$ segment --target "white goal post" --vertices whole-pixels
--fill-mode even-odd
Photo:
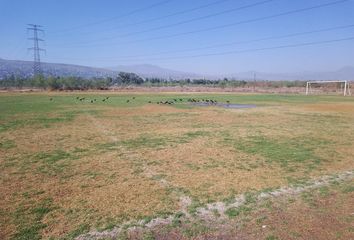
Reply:
[[[350,96],[351,94],[349,83],[349,81],[345,80],[338,80],[334,81],[308,81],[306,85],[306,95],[307,95],[311,94],[312,90],[311,85],[314,84],[318,84],[335,83],[340,83],[344,84],[343,93],[344,96]]]

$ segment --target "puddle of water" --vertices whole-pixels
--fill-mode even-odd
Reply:
[[[195,103],[192,105],[199,106],[213,106],[226,108],[235,109],[243,109],[254,108],[258,107],[256,105],[248,104],[231,104],[219,103],[215,104],[203,103]]]

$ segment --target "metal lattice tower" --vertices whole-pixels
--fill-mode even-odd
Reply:
[[[44,40],[38,37],[38,34],[39,32],[44,33],[44,32],[41,28],[43,27],[42,26],[34,24],[28,24],[29,28],[28,26],[27,30],[32,31],[33,31],[33,37],[27,39],[32,40],[33,40],[33,47],[27,49],[33,51],[33,58],[34,56],[33,65],[33,72],[34,76],[37,76],[42,74],[41,64],[40,59],[40,52],[46,50],[39,47],[39,42],[43,42]]]

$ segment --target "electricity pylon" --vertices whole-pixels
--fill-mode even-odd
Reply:
[[[32,40],[33,40],[33,47],[27,49],[33,51],[33,58],[34,56],[33,65],[33,72],[34,76],[37,76],[42,74],[40,55],[40,52],[46,50],[39,47],[39,42],[43,42],[44,40],[38,37],[38,34],[39,32],[44,33],[44,30],[40,29],[42,28],[42,26],[34,24],[28,24],[29,28],[28,26],[27,30],[33,31],[33,37],[27,39]]]

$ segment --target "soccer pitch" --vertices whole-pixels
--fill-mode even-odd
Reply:
[[[142,226],[148,229],[148,224],[155,221],[162,224],[164,218],[171,229],[180,229],[179,234],[185,238],[191,238],[211,231],[207,224],[201,224],[199,220],[212,221],[243,218],[256,221],[252,211],[257,211],[257,207],[235,205],[241,196],[246,196],[242,203],[256,204],[258,196],[286,187],[304,185],[325,177],[335,178],[346,172],[354,170],[354,97],[325,96],[200,93],[127,93],[99,92],[74,93],[1,93],[0,98],[0,226],[0,239],[71,239],[88,232],[108,231],[120,227],[120,231],[115,237],[135,238],[126,231],[132,226]],[[342,205],[352,209],[353,180],[338,184],[334,191],[346,192],[347,203]],[[230,108],[232,104],[252,105],[252,108]],[[340,230],[345,237],[354,229],[345,228]],[[198,219],[198,227],[183,226]],[[352,216],[346,223],[350,225],[354,222]],[[263,236],[273,237],[272,231]],[[202,106],[194,103],[203,102]]]

